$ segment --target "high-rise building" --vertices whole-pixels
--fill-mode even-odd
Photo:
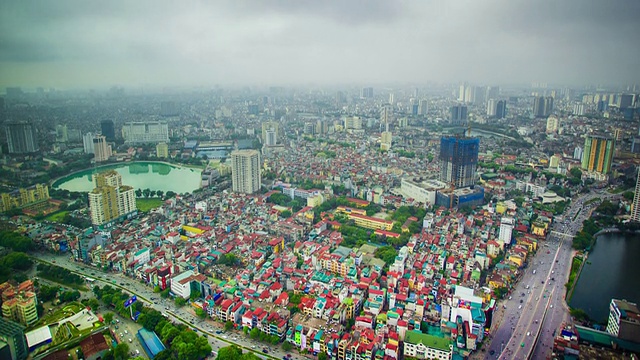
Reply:
[[[349,116],[344,119],[344,128],[347,129],[353,129],[357,130],[358,129],[362,129],[362,120],[360,117],[354,116]]]
[[[389,122],[391,122],[393,113],[391,106],[386,105],[382,107],[380,111],[380,120],[383,124],[387,124],[387,127],[388,127]],[[386,127],[385,130],[388,130]]]
[[[457,188],[472,186],[475,182],[476,171],[478,159],[479,145],[479,139],[475,138],[455,137],[442,137],[441,142],[440,155],[441,167],[440,180]]]
[[[390,105],[394,105],[395,103],[395,95],[394,93],[390,93],[389,96],[389,103]]]
[[[121,175],[114,170],[110,170],[98,174],[94,174],[93,178],[96,186],[89,194],[89,207],[91,216],[92,224],[98,226],[107,224],[119,218],[131,214],[137,210],[134,190],[131,186],[123,185]]]
[[[547,118],[546,129],[546,133],[554,133],[558,132],[558,129],[560,124],[560,120],[555,116],[550,116]]]
[[[382,150],[389,150],[391,149],[392,139],[392,133],[389,131],[384,131],[381,133],[380,148]]]
[[[496,106],[497,100],[495,99],[489,99],[487,103],[487,108],[486,112],[488,117],[495,117],[496,111]]]
[[[277,144],[277,140],[276,131],[273,129],[267,129],[265,135],[266,140],[265,145],[268,146],[274,146]]]
[[[629,108],[633,107],[634,94],[619,94],[617,104],[619,109],[623,110]]]
[[[418,114],[423,116],[427,115],[428,111],[428,101],[429,100],[423,99],[419,101]]]
[[[511,242],[512,237],[512,233],[514,226],[514,219],[509,217],[503,217],[501,220],[499,235],[499,240],[503,242],[504,244],[509,245]]]
[[[92,154],[95,152],[94,147],[93,138],[94,140],[94,135],[90,132],[88,133],[87,133],[82,136],[84,152],[87,154]]]
[[[585,113],[585,109],[584,104],[580,103],[576,104],[575,104],[573,108],[573,114],[577,116],[583,116]]]
[[[156,144],[156,156],[159,158],[168,158],[169,156],[168,148],[168,144],[164,142],[163,142]]]
[[[466,105],[462,105],[458,104],[459,105],[455,105],[450,108],[450,115],[451,123],[455,125],[462,125],[467,123],[468,117],[468,109]]]
[[[582,169],[592,172],[606,174],[610,172],[615,148],[615,140],[609,137],[593,135],[589,135],[585,138],[585,142],[582,160]]]
[[[239,150],[231,152],[232,182],[232,188],[234,192],[250,194],[254,193],[260,190],[261,184],[261,166],[262,168],[260,153],[255,150]]]
[[[14,208],[19,208],[27,206],[47,200],[50,198],[47,184],[36,184],[27,188],[22,188],[14,190],[8,193],[0,193],[0,212],[4,212]]]
[[[10,154],[24,154],[37,152],[39,149],[36,132],[35,128],[32,123],[25,121],[14,121],[6,123],[5,128],[8,146],[8,150]]]
[[[115,188],[110,186],[95,187],[88,195],[92,225],[102,225],[111,222],[119,217],[117,192]]]
[[[606,331],[620,339],[638,343],[640,342],[640,311],[635,303],[632,303],[625,300],[612,299],[610,305],[610,313],[607,326]]]
[[[111,145],[107,143],[106,137],[102,135],[98,135],[93,137],[94,162],[103,162],[108,160],[112,155],[112,150]]]
[[[55,129],[56,131],[56,142],[63,143],[64,143],[68,142],[69,138],[68,137],[67,125],[65,124],[58,124]]]
[[[104,120],[102,121],[101,122],[101,133],[107,140],[108,141],[115,141],[115,131],[114,122],[111,120]]]
[[[27,358],[28,354],[28,349],[24,333],[24,327],[13,321],[0,317],[0,353],[3,359],[18,360],[23,360]]]
[[[637,179],[635,189],[634,197],[632,206],[631,217],[632,221],[639,222],[640,222],[640,168],[639,166],[637,170],[638,172]]]
[[[488,86],[486,89],[485,98],[485,102],[489,100],[490,99],[494,99],[499,97],[500,95],[500,88],[497,86]]]
[[[279,137],[280,133],[279,127],[279,123],[274,121],[268,121],[262,123],[262,140],[265,145],[267,142],[267,130],[272,130],[275,132],[276,144]]]
[[[501,119],[506,117],[506,101],[502,100],[490,99],[487,104],[487,116],[498,119]]]
[[[179,114],[177,104],[173,101],[162,101],[160,105],[160,115],[165,117],[176,116]]]
[[[458,101],[464,103],[464,102],[468,102],[468,99],[466,98],[468,85],[467,83],[464,83],[460,85],[459,90]]]
[[[167,123],[157,121],[155,122],[130,122],[125,124],[122,129],[122,134],[126,143],[131,144],[148,143],[169,142],[168,127]]]
[[[370,99],[374,97],[374,94],[373,87],[363,87],[361,90],[361,98],[364,99]]]
[[[574,148],[573,159],[581,161],[583,154],[583,149],[580,147],[578,146]]]
[[[547,97],[539,96],[534,98],[533,115],[538,118],[548,117],[553,111],[554,101],[553,97]]]
[[[502,119],[506,117],[507,111],[507,105],[506,100],[499,100],[496,106],[496,118],[498,119]]]

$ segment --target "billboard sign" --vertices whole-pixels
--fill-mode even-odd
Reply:
[[[137,301],[137,298],[134,294],[133,296],[124,302],[124,307],[127,308],[135,302]]]

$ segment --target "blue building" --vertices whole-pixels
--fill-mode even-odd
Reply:
[[[155,333],[144,328],[139,330],[137,335],[142,345],[144,350],[147,354],[150,359],[152,359],[159,353],[165,349],[165,347]]]
[[[449,189],[445,190],[439,190],[436,194],[436,205],[446,207],[444,208],[449,208],[469,206],[476,206],[484,204],[484,189],[480,186],[473,186],[453,190]]]
[[[468,187],[475,184],[477,163],[478,163],[479,138],[471,138],[450,136],[441,138],[440,158],[441,164],[441,169],[440,180],[456,188]]]

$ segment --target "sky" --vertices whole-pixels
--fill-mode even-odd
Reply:
[[[260,85],[351,85],[450,83],[465,81],[478,84],[527,84],[534,82],[569,85],[628,84],[640,83],[640,0],[501,0],[415,0],[314,0],[146,1],[114,0],[105,1],[81,0],[31,1],[0,1],[0,87],[12,86],[68,88],[153,85],[167,86]]]

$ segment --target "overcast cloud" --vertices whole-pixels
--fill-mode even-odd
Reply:
[[[463,1],[338,0],[244,1],[78,1],[58,0],[54,1],[0,1],[0,86],[86,87],[120,85],[307,84],[359,84],[447,82],[468,81],[478,83],[526,83],[537,81],[553,84],[640,84],[640,0],[579,1],[568,0],[520,1],[473,0]]]

